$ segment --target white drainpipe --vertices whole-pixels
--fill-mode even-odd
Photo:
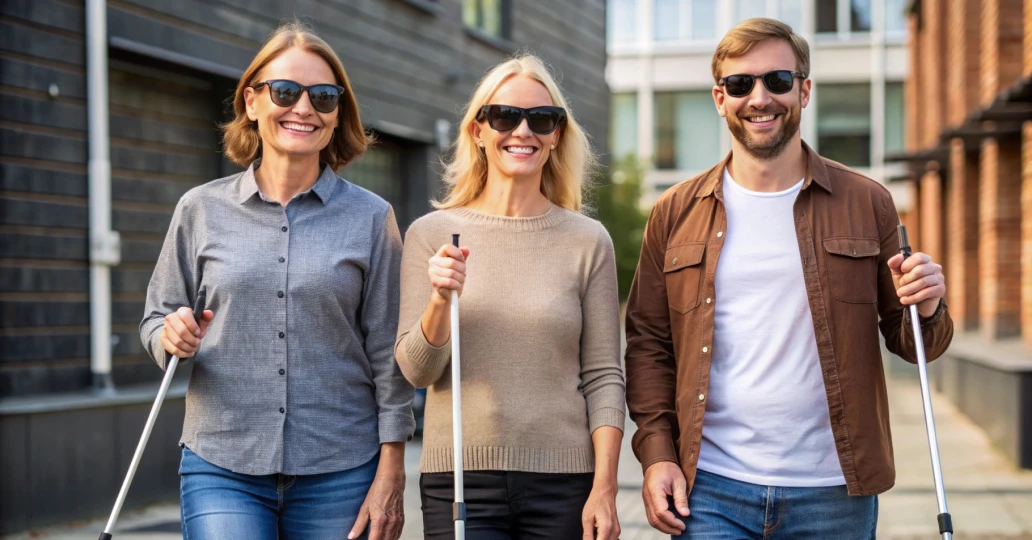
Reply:
[[[94,389],[109,392],[115,390],[111,376],[112,356],[111,303],[110,267],[120,263],[120,239],[117,232],[111,230],[111,167],[109,154],[108,59],[106,14],[106,0],[86,0],[86,13],[89,155],[89,215],[91,331],[91,370]]]

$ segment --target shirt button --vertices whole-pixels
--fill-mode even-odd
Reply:
[[[722,237],[723,233],[722,231],[721,231],[717,233],[717,237],[719,238]]]
[[[679,259],[676,256],[672,261],[672,262],[674,265],[678,264]]]
[[[712,300],[710,299],[712,298],[707,298],[706,301],[707,304],[710,304]]]
[[[279,412],[281,413],[285,413],[285,410],[282,406],[280,409],[279,407]]]
[[[285,369],[281,369],[283,368],[279,369],[279,373],[280,375],[284,375],[285,373]]]
[[[284,297],[284,293],[283,291],[279,291],[278,290],[277,295],[279,298],[283,298]]]
[[[702,351],[703,353],[707,353],[708,351],[708,347],[703,346]]]
[[[279,257],[279,259],[278,259],[280,263],[281,263],[285,262],[285,258],[283,257]]]
[[[279,332],[278,336],[282,339],[282,338],[286,337],[285,336],[284,332]]]
[[[705,399],[705,395],[703,394],[699,394],[698,398],[701,402],[702,401]]]
[[[283,232],[287,232],[288,228],[286,226],[282,226],[284,227],[281,227],[281,231]]]

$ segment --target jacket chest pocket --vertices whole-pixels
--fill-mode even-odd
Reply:
[[[823,239],[823,244],[826,254],[826,260],[829,285],[834,299],[849,303],[873,303],[877,301],[878,256],[880,252],[880,246],[878,240],[870,238],[852,238],[840,237]]]
[[[702,261],[705,250],[705,243],[684,244],[667,248],[665,253],[664,272],[669,307],[683,315],[698,307],[703,269]]]

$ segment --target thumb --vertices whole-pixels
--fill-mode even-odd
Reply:
[[[690,513],[688,505],[687,484],[686,480],[681,476],[674,481],[673,492],[674,505],[677,510],[682,516],[687,517]]]
[[[460,250],[463,256],[464,260],[469,257],[469,256],[471,252],[470,248],[466,247],[461,247]]]
[[[201,332],[202,339],[206,334],[208,328],[212,320],[213,320],[214,314],[212,310],[205,310],[202,314],[201,320],[199,321],[199,325]]]
[[[902,254],[896,254],[887,261],[888,266],[893,275],[898,277],[902,275],[902,270],[901,268],[904,261],[904,258]]]
[[[369,521],[370,517],[369,512],[368,505],[364,503],[360,509],[356,522],[349,534],[347,538],[353,540],[363,533]]]

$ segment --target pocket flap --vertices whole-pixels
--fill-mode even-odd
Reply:
[[[667,273],[691,266],[698,265],[702,260],[705,249],[705,243],[696,243],[694,244],[685,244],[667,248],[665,255],[664,273]]]
[[[829,253],[854,258],[877,256],[880,252],[880,245],[878,240],[870,238],[843,238],[828,238],[823,240],[824,249]]]

